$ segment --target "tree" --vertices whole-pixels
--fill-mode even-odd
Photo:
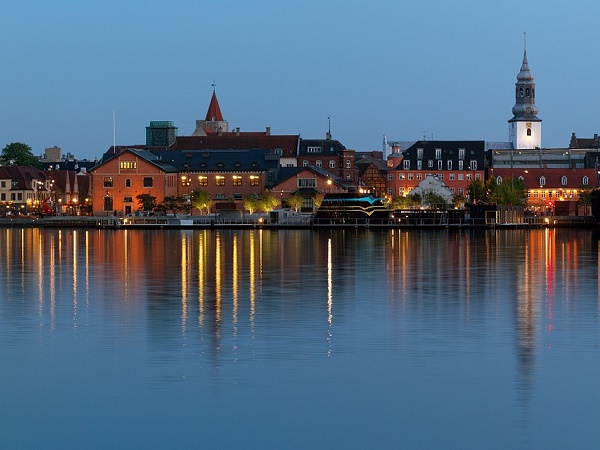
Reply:
[[[486,191],[486,187],[480,179],[476,179],[468,185],[467,190],[470,201],[473,204],[486,203],[487,199]]]
[[[300,194],[299,192],[296,192],[286,199],[286,201],[290,208],[294,209],[297,212],[302,206],[303,202],[303,198]]]
[[[42,168],[38,158],[34,156],[31,147],[27,144],[15,142],[17,143],[12,143],[5,146],[0,155],[0,165],[7,166],[27,166],[29,167]]]
[[[403,196],[399,196],[393,198],[390,203],[390,208],[394,210],[402,209],[407,208],[412,205],[412,200],[408,197]]]
[[[171,211],[175,214],[180,213],[186,211],[187,207],[187,199],[183,197],[167,196],[164,200],[160,206],[160,208],[166,212]]]
[[[254,194],[250,194],[250,195],[244,198],[244,207],[248,210],[249,214],[253,214],[254,212],[255,211],[259,209],[259,201],[258,197]]]
[[[420,206],[422,202],[423,198],[418,192],[413,192],[407,196],[413,206]]]
[[[264,212],[268,213],[274,209],[276,208],[279,203],[278,199],[271,193],[269,192],[263,195],[260,200],[259,205],[259,209]]]
[[[191,198],[191,203],[194,207],[199,209],[201,213],[205,208],[208,214],[212,200],[212,198],[209,192],[202,190],[192,191]]]
[[[151,195],[152,194],[140,194],[136,196],[136,197],[140,209],[147,212],[152,211],[156,208],[157,204],[156,203],[156,197]]]
[[[431,208],[447,208],[447,203],[443,196],[431,190],[424,193],[422,198],[423,202]]]
[[[457,208],[461,207],[461,205],[463,205],[465,201],[465,197],[461,194],[459,193],[455,193],[452,198],[452,202],[455,206]]]
[[[499,184],[497,184],[493,195],[493,199],[496,204],[503,205],[522,205],[526,199],[526,191],[524,182],[521,178],[514,180],[510,178],[506,178]]]
[[[587,215],[588,207],[588,205],[590,205],[592,201],[592,190],[588,188],[584,187],[580,192],[579,194],[579,198],[578,202],[579,204],[584,206],[584,215]]]
[[[325,195],[321,193],[317,193],[319,194],[316,194],[313,200],[314,207],[317,209],[319,209],[324,199]]]

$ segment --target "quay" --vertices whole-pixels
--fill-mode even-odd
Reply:
[[[558,216],[526,217],[520,223],[497,223],[493,220],[479,221],[472,219],[465,219],[458,221],[427,219],[397,220],[365,219],[349,219],[341,220],[306,218],[306,220],[282,221],[270,221],[269,219],[225,220],[199,216],[190,216],[172,217],[166,216],[144,217],[92,216],[57,216],[38,218],[0,218],[0,228],[14,227],[19,228],[33,227],[54,228],[132,229],[502,229],[569,228],[597,228],[598,224],[590,216]]]

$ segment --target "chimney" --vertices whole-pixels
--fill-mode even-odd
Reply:
[[[266,127],[266,135],[269,136],[271,135],[271,127]]]
[[[236,136],[239,136],[240,134],[240,127],[236,127]]]

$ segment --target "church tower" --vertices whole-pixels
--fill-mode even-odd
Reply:
[[[224,120],[219,105],[214,87],[216,86],[213,83],[213,92],[205,120],[197,120],[195,130],[192,135],[195,136],[204,136],[212,134],[220,134],[228,132],[228,122]]]
[[[515,94],[516,98],[515,106],[512,108],[513,118],[508,121],[509,125],[509,140],[512,144],[514,149],[532,149],[541,148],[541,120],[537,116],[538,110],[535,104],[535,87],[534,78],[530,71],[527,59],[526,49],[525,47],[524,52],[522,65],[519,73],[517,79]]]

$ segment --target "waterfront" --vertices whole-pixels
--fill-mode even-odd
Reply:
[[[0,415],[0,441],[13,448],[595,448],[599,439],[600,391],[596,378],[600,364],[600,309],[597,236],[594,230],[550,229],[522,230],[112,230],[0,229],[0,396],[4,406]]]

